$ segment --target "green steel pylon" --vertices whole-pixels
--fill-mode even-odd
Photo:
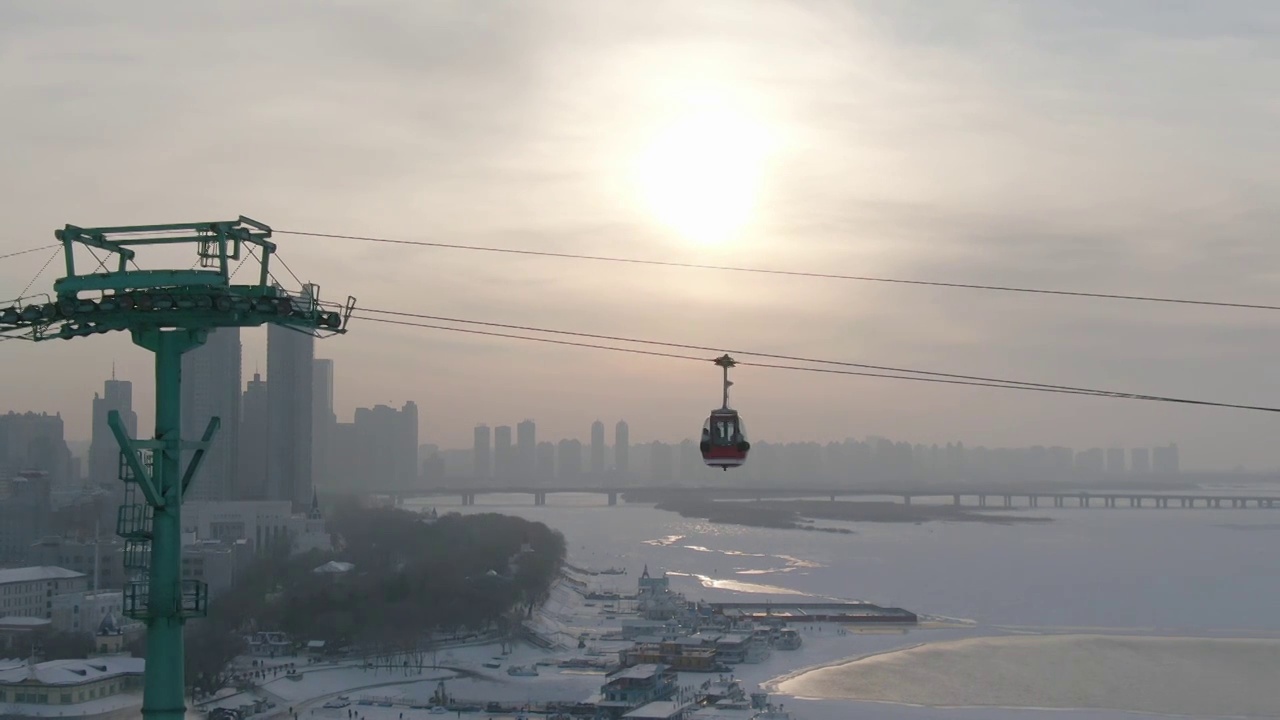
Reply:
[[[121,450],[121,478],[125,485],[125,500],[117,516],[117,534],[126,539],[125,568],[134,575],[125,587],[125,614],[147,623],[147,640],[143,716],[149,720],[182,720],[185,715],[183,627],[187,618],[203,616],[207,610],[207,585],[181,576],[181,502],[221,422],[214,416],[200,441],[184,442],[180,436],[181,360],[183,353],[204,343],[210,330],[222,327],[251,327],[274,323],[319,336],[344,333],[355,301],[350,296],[340,311],[328,310],[318,300],[318,286],[307,284],[299,294],[288,293],[273,281],[268,262],[275,250],[270,227],[241,216],[236,221],[127,227],[84,228],[68,225],[54,234],[64,246],[67,274],[54,283],[55,297],[26,303],[22,297],[0,312],[0,332],[29,331],[32,340],[69,339],[118,330],[130,330],[134,343],[155,354],[156,382],[155,439],[130,439],[116,411],[107,420]],[[136,265],[134,246],[195,244],[198,268],[143,270]],[[96,273],[76,274],[74,250],[79,244],[118,256],[114,271],[100,258]],[[236,270],[251,256],[258,262],[254,284],[231,285]],[[187,468],[179,467],[182,450],[195,450]]]

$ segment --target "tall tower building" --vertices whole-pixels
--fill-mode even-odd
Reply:
[[[268,470],[267,477],[268,499],[293,501],[295,510],[304,510],[311,505],[313,490],[312,466],[314,407],[314,336],[271,323],[268,328],[267,394],[268,398]]]
[[[108,413],[112,410],[118,411],[130,437],[137,437],[137,416],[132,407],[132,382],[115,379],[114,368],[112,378],[105,382],[103,396],[95,395],[92,402],[92,416],[91,439],[89,454],[88,481],[92,485],[105,485],[113,491],[123,484],[119,479],[119,467],[120,449],[107,423]]]
[[[605,469],[605,428],[603,423],[598,420],[591,425],[590,446],[590,474],[592,482],[598,482],[603,478]]]
[[[615,427],[614,459],[615,471],[620,479],[625,480],[629,473],[629,425],[624,421],[619,421]]]
[[[238,467],[238,474],[234,495],[238,500],[268,500],[267,476],[268,470],[267,440],[269,425],[269,401],[267,385],[259,373],[254,373],[242,396],[240,411],[240,433]]]
[[[337,420],[334,410],[334,361],[330,359],[318,359],[314,359],[312,398],[313,396],[312,451],[315,485],[332,488],[336,485],[338,480],[334,475],[334,459],[331,455],[334,451]]]
[[[187,497],[193,500],[228,500],[234,496],[235,475],[238,464],[240,390],[241,386],[241,343],[239,326],[210,330],[206,343],[183,354],[182,362],[181,411],[182,438],[196,440],[201,437],[212,417],[220,417],[220,426],[188,491]],[[194,452],[189,450],[182,453],[184,471]]]
[[[517,424],[516,429],[516,477],[522,483],[527,483],[535,479],[537,475],[536,444],[536,426],[534,421],[529,418]]]
[[[493,470],[492,465],[491,432],[487,425],[481,424],[474,428],[474,444],[473,471],[476,481],[483,482],[491,479]]]
[[[511,426],[502,425],[494,428],[494,477],[500,481],[511,481],[514,475],[515,457]]]

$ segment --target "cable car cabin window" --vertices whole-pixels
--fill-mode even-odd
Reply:
[[[711,444],[719,446],[734,446],[744,438],[737,417],[727,416],[713,417],[708,420],[709,430]]]

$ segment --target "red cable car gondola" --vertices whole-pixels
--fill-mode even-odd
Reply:
[[[703,428],[699,447],[705,464],[711,467],[718,467],[726,471],[731,467],[738,467],[745,464],[750,447],[742,419],[736,411],[729,408],[728,401],[729,387],[733,384],[728,379],[728,370],[737,363],[727,354],[714,360],[715,364],[723,368],[724,374],[722,407],[712,411]]]

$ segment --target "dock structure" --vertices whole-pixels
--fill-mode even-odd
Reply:
[[[785,603],[755,602],[732,602],[728,603],[709,603],[714,613],[735,620],[762,622],[767,621],[783,621],[794,624],[810,622],[817,623],[824,622],[854,624],[918,624],[918,615],[902,608],[888,608],[861,602],[807,602]]]

